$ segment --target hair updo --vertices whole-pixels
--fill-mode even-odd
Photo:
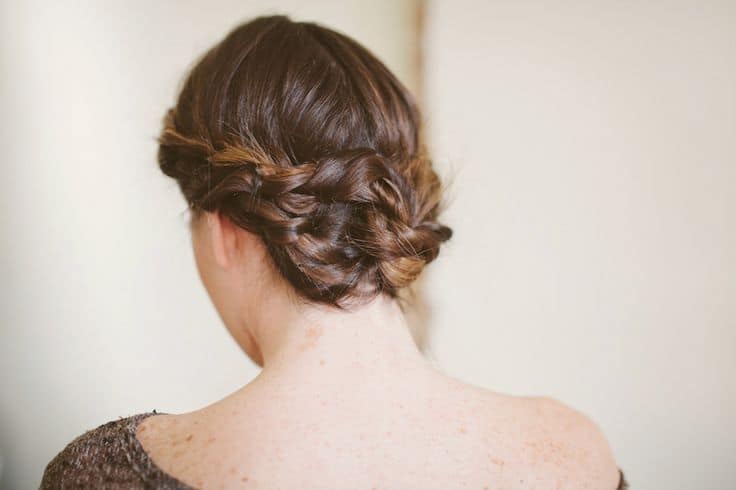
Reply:
[[[450,238],[453,230],[437,222],[442,188],[419,137],[420,115],[413,97],[388,68],[360,44],[344,35],[311,22],[294,22],[284,15],[258,17],[236,28],[200,58],[186,78],[175,106],[167,111],[159,139],[158,162],[162,171],[176,180],[193,213],[218,210],[237,225],[260,236],[279,271],[301,295],[313,301],[344,307],[350,300],[371,298],[383,291],[395,298],[400,289],[410,284],[439,253],[440,244]]]

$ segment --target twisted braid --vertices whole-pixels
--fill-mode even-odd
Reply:
[[[318,159],[291,166],[283,166],[274,162],[260,145],[253,143],[246,147],[223,143],[216,149],[208,140],[184,136],[175,129],[173,110],[168,113],[164,130],[160,137],[159,161],[162,171],[180,182],[183,193],[193,208],[208,210],[219,209],[236,224],[261,236],[279,268],[297,289],[310,299],[338,304],[354,296],[369,296],[384,291],[392,295],[413,281],[427,264],[437,257],[441,243],[451,237],[451,229],[435,221],[438,205],[439,181],[426,158],[418,156],[400,165],[370,148],[353,148],[331,153]]]

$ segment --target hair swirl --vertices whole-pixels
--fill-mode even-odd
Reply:
[[[167,111],[159,141],[158,162],[163,173],[176,179],[192,210],[219,210],[237,225],[261,236],[280,273],[307,299],[339,306],[383,292],[396,296],[398,290],[410,284],[438,254],[441,243],[451,238],[451,229],[437,222],[442,192],[440,181],[419,141],[419,113],[411,95],[385,67],[364,48],[344,35],[312,23],[294,23],[285,16],[258,17],[234,30],[200,60],[188,76],[175,107]]]

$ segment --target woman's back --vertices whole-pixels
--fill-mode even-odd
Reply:
[[[379,374],[360,380],[322,374],[321,383],[328,388],[315,390],[305,378],[272,382],[258,380],[231,397],[202,410],[182,415],[160,415],[147,418],[139,426],[137,437],[155,464],[167,473],[196,488],[235,488],[250,485],[254,488],[508,488],[576,488],[617,489],[620,475],[607,443],[593,423],[584,416],[548,398],[511,398],[473,387],[431,371],[416,371],[399,378],[381,379]]]
[[[431,370],[409,370],[404,377],[383,378],[380,371],[369,374],[360,382],[338,373],[333,377],[322,363],[323,388],[316,392],[307,378],[315,373],[305,370],[303,378],[257,379],[243,389],[206,408],[182,415],[147,413],[108,423],[75,439],[47,467],[41,489],[75,487],[191,489],[196,488],[384,488],[431,489],[466,488],[615,489],[626,488],[604,436],[587,417],[549,398],[509,397],[468,385]]]

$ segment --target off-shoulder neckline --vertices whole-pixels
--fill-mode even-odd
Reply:
[[[154,415],[171,415],[171,413],[154,411],[136,414],[125,419],[129,442],[132,447],[129,456],[130,460],[135,463],[136,468],[140,476],[146,481],[157,481],[175,486],[179,490],[195,490],[195,488],[190,486],[162,469],[156,464],[148,453],[143,447],[140,441],[136,436],[138,427],[143,420]]]

